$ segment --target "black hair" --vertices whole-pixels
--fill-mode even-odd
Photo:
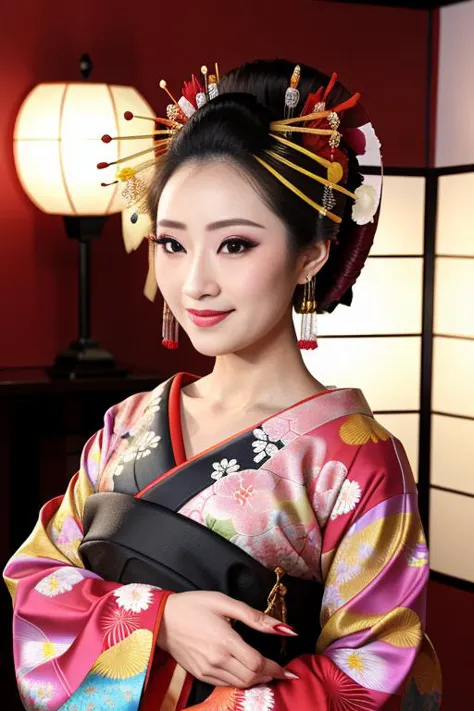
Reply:
[[[317,312],[332,311],[338,303],[327,303],[325,296],[331,289],[339,265],[337,236],[341,226],[318,212],[278,180],[256,160],[255,155],[262,158],[314,202],[322,204],[324,185],[281,163],[267,154],[265,150],[272,150],[315,174],[326,177],[326,170],[312,159],[294,150],[285,147],[271,137],[269,131],[271,121],[283,118],[285,95],[295,64],[282,59],[272,60],[259,60],[245,64],[229,72],[220,79],[218,96],[201,107],[186,123],[172,142],[169,150],[158,166],[156,175],[147,197],[148,210],[155,231],[158,204],[162,190],[177,168],[190,160],[206,161],[224,158],[233,162],[251,182],[271,209],[286,225],[290,250],[294,257],[303,249],[322,239],[332,239],[330,257],[316,277]],[[299,85],[300,101],[294,111],[295,116],[300,115],[309,93],[328,85],[329,77],[313,68],[300,64],[301,76]],[[348,157],[347,179],[343,185],[353,192],[362,182],[355,155],[342,139],[341,148]],[[350,219],[352,200],[334,190],[335,206],[330,210],[342,218],[342,226]],[[349,98],[351,94],[337,81],[327,100],[327,109]],[[303,286],[296,286],[292,304],[297,308],[302,302]],[[302,144],[301,134],[292,133],[291,142]]]

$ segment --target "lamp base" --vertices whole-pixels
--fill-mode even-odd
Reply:
[[[81,339],[71,343],[65,351],[57,355],[54,365],[46,369],[51,379],[67,379],[71,380],[101,377],[111,377],[124,376],[131,371],[122,366],[118,366],[113,357],[107,350],[99,347],[98,342],[91,339],[85,340]]]

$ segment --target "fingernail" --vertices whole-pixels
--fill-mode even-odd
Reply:
[[[285,671],[284,674],[285,678],[290,679],[299,679],[300,677],[293,673],[288,671]]]
[[[281,634],[289,636],[297,636],[298,634],[291,626],[281,623],[276,625],[272,628]]]

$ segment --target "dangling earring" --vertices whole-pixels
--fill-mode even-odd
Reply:
[[[300,349],[312,350],[318,347],[317,338],[317,315],[316,310],[317,306],[315,298],[315,281],[308,274],[304,286],[303,302],[297,312],[303,314],[301,325],[300,339],[298,341],[298,345]]]
[[[178,337],[179,325],[171,311],[166,301],[164,301],[163,306],[162,333],[162,345],[169,349],[178,349]]]

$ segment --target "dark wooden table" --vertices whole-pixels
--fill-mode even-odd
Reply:
[[[137,392],[149,391],[169,376],[162,374],[133,371],[125,376],[98,377],[85,380],[51,380],[44,369],[25,368],[14,370],[0,370],[0,468],[2,485],[0,499],[0,561],[2,569],[10,556],[28,536],[36,522],[41,505],[51,498],[64,492],[69,480],[78,468],[82,446],[93,433],[102,427],[103,417],[107,409],[114,404]],[[0,679],[2,691],[2,707],[12,711],[23,708],[17,695],[12,668],[11,625],[11,600],[2,583],[0,597],[1,640],[0,645]]]

